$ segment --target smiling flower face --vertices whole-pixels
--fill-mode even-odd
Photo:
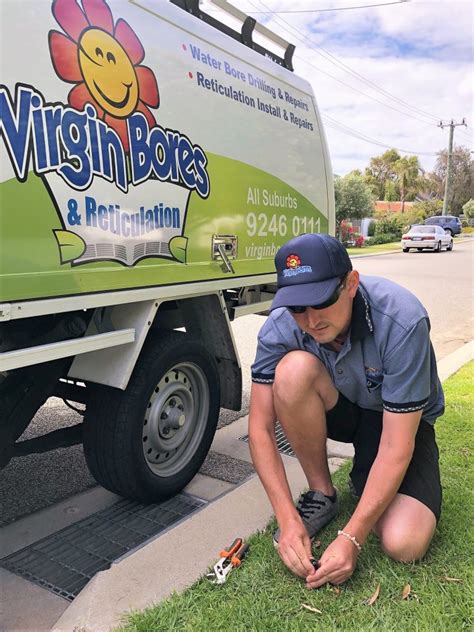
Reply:
[[[290,254],[287,258],[286,262],[287,268],[291,269],[295,269],[301,265],[301,260],[298,255],[292,254]]]
[[[114,24],[110,9],[104,0],[82,0],[83,11],[75,0],[54,0],[52,10],[57,21],[67,35],[57,31],[50,31],[49,42],[52,61],[58,76],[65,81],[76,84],[69,93],[68,100],[71,106],[81,110],[88,102],[94,106],[100,118],[117,131],[126,150],[128,146],[126,119],[135,112],[142,112],[146,117],[150,126],[154,126],[155,120],[149,108],[157,108],[159,104],[158,88],[154,74],[148,67],[141,65],[145,54],[141,43],[132,29],[122,18]]]
[[[100,106],[114,116],[121,118],[127,117],[135,110],[138,100],[138,80],[133,66],[123,47],[109,34],[99,29],[93,28],[82,33],[79,43],[79,65],[86,84],[91,94]]]

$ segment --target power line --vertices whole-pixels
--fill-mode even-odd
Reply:
[[[437,156],[439,152],[423,152],[399,148],[392,145],[388,145],[363,133],[353,129],[338,121],[326,114],[321,115],[326,122],[325,124],[339,131],[369,143],[390,149],[394,149],[403,153],[413,154],[411,155]]]
[[[405,116],[408,116],[426,125],[433,126],[433,124],[413,114],[404,111],[380,100],[375,97],[360,90],[320,68],[303,57],[298,55],[297,58],[323,74],[346,87],[351,89],[369,99]],[[288,26],[295,34],[291,35],[304,44],[306,39],[312,49],[319,54],[321,54],[314,45],[309,38],[303,35],[304,41],[301,37],[300,32],[285,20],[277,16],[275,17],[279,22],[284,24],[283,28],[288,31]],[[428,116],[434,120],[432,121],[439,121],[439,118],[429,114]],[[402,103],[403,107],[413,107],[408,104],[404,105],[401,99],[398,99]],[[394,95],[387,93],[392,98],[397,99]],[[266,6],[265,3],[260,1],[261,6]],[[252,2],[252,6],[256,5]]]
[[[405,112],[378,99],[344,82],[323,70],[302,57],[298,56],[298,58],[322,73],[345,86],[380,104],[404,115],[412,118],[432,127],[434,123],[430,123],[412,114]],[[377,145],[384,148],[391,148],[393,147],[346,126],[332,118],[333,123],[332,127],[338,131],[345,133],[365,142]],[[398,148],[394,148],[404,153],[429,156],[437,156],[438,152],[420,152]],[[296,33],[296,39],[302,40],[298,31],[284,19],[276,16],[277,20],[284,24]],[[398,100],[405,107],[409,107],[416,111],[417,109],[385,91],[381,89],[379,91],[384,92],[391,98]],[[426,115],[434,121],[438,122],[439,118],[420,110],[422,116]],[[310,42],[310,47],[320,54],[311,41],[307,37],[303,35],[304,39]],[[359,75],[364,82],[372,84],[377,88],[370,80],[366,80],[362,75]],[[323,49],[330,57],[333,57],[338,63],[339,60],[328,52]],[[353,71],[347,66],[350,72],[355,75],[360,74]],[[266,6],[262,0],[259,0],[260,5]],[[343,62],[339,62],[342,66],[346,66]],[[331,127],[331,122],[327,124]],[[326,115],[325,118],[331,118]],[[256,5],[252,2],[252,6]]]
[[[390,145],[384,143],[355,130],[326,115],[323,114],[322,117],[325,121],[325,126],[333,129],[341,133],[380,147],[387,149],[394,149],[402,153],[407,153],[411,155],[432,156],[439,156],[441,152],[421,152],[403,149]],[[464,155],[459,152],[453,152],[453,155]]]
[[[310,13],[331,12],[344,10],[361,9],[376,7],[380,7],[392,5],[401,4],[410,1],[408,0],[397,0],[396,2],[392,2],[357,6],[339,7],[320,9],[303,9],[285,10],[271,11],[273,10],[262,11],[258,10],[254,11],[249,11],[249,13],[256,14],[287,14]]]
[[[314,50],[326,58],[332,63],[340,67],[350,74],[381,94],[390,98],[396,101],[406,108],[409,108],[418,113],[437,122],[439,118],[417,107],[412,105],[378,86],[373,82],[356,71],[325,49],[322,46],[313,46]]]

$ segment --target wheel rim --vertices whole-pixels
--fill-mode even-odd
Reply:
[[[143,422],[142,440],[144,457],[149,468],[156,474],[162,476],[171,476],[181,471],[194,454],[200,443],[207,424],[210,404],[209,387],[204,373],[200,367],[191,363],[182,363],[175,366],[165,374],[155,388],[149,400]]]

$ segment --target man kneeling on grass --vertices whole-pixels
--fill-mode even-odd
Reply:
[[[317,588],[326,583],[341,584],[353,574],[361,548],[372,529],[379,538],[383,549],[393,559],[409,562],[422,558],[430,545],[441,510],[441,485],[433,422],[444,413],[444,399],[429,335],[429,318],[417,298],[405,289],[381,277],[361,276],[353,268],[344,246],[334,238],[321,234],[306,234],[288,241],[278,252],[275,259],[278,276],[278,288],[269,317],[260,331],[255,363],[252,367],[252,388],[249,422],[249,439],[253,462],[273,507],[279,527],[273,537],[282,561],[293,573],[305,579],[308,588]],[[360,499],[354,513],[322,555],[318,571],[311,564],[311,540],[338,512],[338,500],[327,465],[326,438],[354,444],[355,454],[349,484]],[[294,505],[273,432],[278,418],[306,476],[310,488]]]

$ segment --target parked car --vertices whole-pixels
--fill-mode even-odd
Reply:
[[[439,216],[434,216],[426,219],[424,222],[425,225],[436,225],[441,226],[441,228],[450,233],[451,237],[452,236],[462,233],[462,224],[459,218],[455,216],[447,215],[443,215]]]
[[[410,248],[420,250],[429,249],[440,253],[443,247],[448,251],[452,251],[453,247],[453,238],[451,234],[447,232],[437,225],[413,225],[407,233],[402,236],[401,243],[403,252],[409,252]]]

